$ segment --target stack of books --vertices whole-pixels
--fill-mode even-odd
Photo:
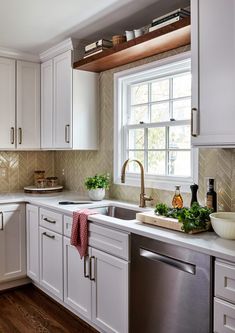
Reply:
[[[104,39],[101,39],[97,41],[92,43],[85,46],[85,53],[83,58],[86,58],[98,53],[102,52],[107,49],[112,47],[112,41]]]
[[[149,27],[149,32],[156,30],[165,26],[176,22],[186,17],[189,17],[190,15],[190,11],[187,11],[189,10],[179,8],[179,9],[173,11],[160,17],[156,18],[152,20],[152,24],[150,28]]]

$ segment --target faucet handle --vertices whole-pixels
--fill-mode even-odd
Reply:
[[[153,198],[150,196],[148,196],[144,195],[144,200],[147,201],[153,201]]]
[[[146,195],[141,193],[140,196],[140,204],[139,206],[143,208],[147,207],[146,206],[146,201],[151,201],[154,199],[150,196],[148,196]]]

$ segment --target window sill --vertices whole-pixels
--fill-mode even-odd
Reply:
[[[175,186],[177,185],[181,186],[181,192],[186,193],[191,193],[190,187],[193,183],[193,179],[188,179],[182,180],[181,178],[165,179],[149,179],[145,177],[145,188],[156,190],[176,191],[175,190]],[[113,181],[115,185],[125,186],[140,187],[140,177],[136,176],[126,176],[126,180],[125,183],[121,183],[121,179],[119,178]]]

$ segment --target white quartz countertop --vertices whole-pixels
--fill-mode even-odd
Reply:
[[[192,249],[204,253],[223,259],[235,262],[235,240],[226,240],[219,237],[213,232],[206,232],[190,235],[179,232],[144,224],[136,220],[126,221],[111,217],[99,214],[89,216],[90,221],[127,232],[136,234],[169,243]],[[136,205],[110,200],[105,200],[84,205],[59,205],[59,201],[73,201],[86,200],[91,201],[86,197],[81,197],[78,193],[70,192],[62,192],[57,194],[38,195],[19,193],[0,194],[0,204],[18,203],[23,202],[32,204],[59,211],[67,215],[72,215],[73,211],[85,208],[92,208],[105,206],[114,204],[118,206],[124,207],[141,211],[144,211]]]

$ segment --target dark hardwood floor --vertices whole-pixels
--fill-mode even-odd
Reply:
[[[32,285],[28,285],[17,289],[0,293],[0,333],[35,333],[33,332],[42,333],[96,333],[98,332],[83,321],[79,319],[52,300]]]

